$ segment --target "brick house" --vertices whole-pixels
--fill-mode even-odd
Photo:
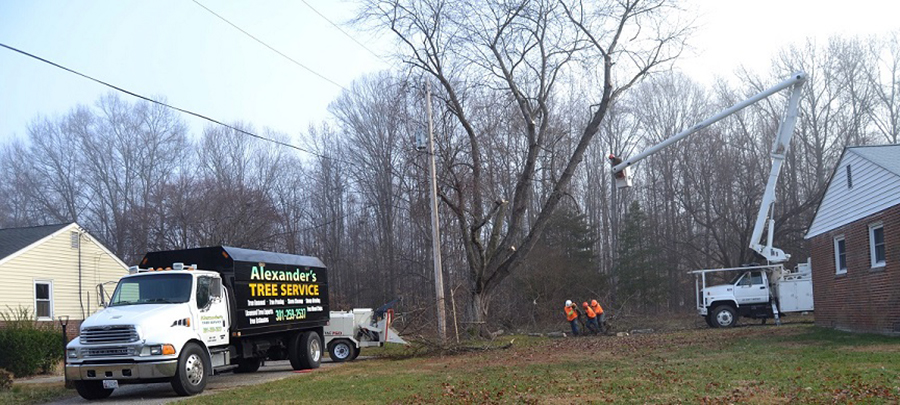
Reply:
[[[846,147],[833,173],[805,238],[810,240],[816,325],[850,331],[900,335],[900,145]]]

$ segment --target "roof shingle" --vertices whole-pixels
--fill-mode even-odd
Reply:
[[[39,240],[69,225],[70,224],[57,224],[51,225],[29,227],[0,229],[0,260],[8,256],[13,254]]]

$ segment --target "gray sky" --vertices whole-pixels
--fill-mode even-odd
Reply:
[[[301,68],[249,38],[189,0],[134,0],[36,1],[0,0],[0,41],[139,94],[165,97],[170,104],[228,122],[239,120],[253,124],[257,131],[267,128],[294,136],[328,117],[327,106],[341,92],[341,88]],[[899,28],[900,2],[884,0],[826,1],[800,0],[697,0],[686,3],[698,16],[699,30],[692,39],[695,53],[686,55],[676,66],[701,82],[710,82],[715,75],[729,77],[741,64],[758,71],[767,70],[772,56],[785,46],[812,37],[822,41],[833,35],[883,35]],[[391,66],[361,47],[299,0],[232,1],[197,0],[209,8],[304,65],[346,88],[359,76]],[[28,123],[38,116],[58,117],[78,104],[91,104],[110,89],[0,47],[0,146],[15,136],[24,138]],[[353,16],[354,3],[332,0],[305,0],[334,23],[342,23]],[[385,55],[391,50],[391,38],[362,33],[345,26],[344,30],[376,52]],[[206,122],[184,116],[196,134]]]

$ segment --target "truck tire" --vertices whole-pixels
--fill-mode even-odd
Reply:
[[[253,357],[251,358],[240,359],[238,362],[238,366],[235,370],[236,373],[250,373],[258,371],[260,367],[262,362],[260,358]]]
[[[725,304],[715,307],[712,313],[712,318],[713,324],[717,327],[726,328],[735,326],[737,322],[736,311],[733,306]]]
[[[332,361],[337,362],[342,362],[351,360],[353,357],[353,353],[357,350],[355,346],[351,341],[344,339],[340,339],[332,342],[329,347],[329,354]]]
[[[707,324],[710,328],[716,328],[717,326],[713,320],[712,315],[712,313],[710,313],[705,316],[704,317],[705,320]]]
[[[355,347],[351,356],[348,360],[348,361],[352,361],[356,359],[359,355],[361,351],[361,348]]]
[[[291,365],[294,370],[311,369],[319,368],[322,355],[322,343],[318,333],[314,332],[303,332],[294,336],[289,343],[289,358]]]
[[[108,397],[113,393],[114,389],[109,389],[103,388],[102,381],[73,381],[74,385],[79,395],[83,398],[89,400],[93,400],[104,399]]]
[[[171,385],[178,395],[185,396],[192,396],[200,393],[205,389],[208,380],[207,375],[207,367],[206,354],[202,348],[195,343],[189,343],[184,346],[178,360],[176,374],[171,381]]]

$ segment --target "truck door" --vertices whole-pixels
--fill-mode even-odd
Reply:
[[[209,346],[216,346],[228,343],[228,320],[227,307],[221,278],[206,276],[199,276],[197,283],[196,300],[199,313],[199,319],[197,319],[198,330],[203,341]]]
[[[734,289],[735,299],[739,305],[764,303],[769,301],[769,293],[763,271],[747,271],[736,283]]]

